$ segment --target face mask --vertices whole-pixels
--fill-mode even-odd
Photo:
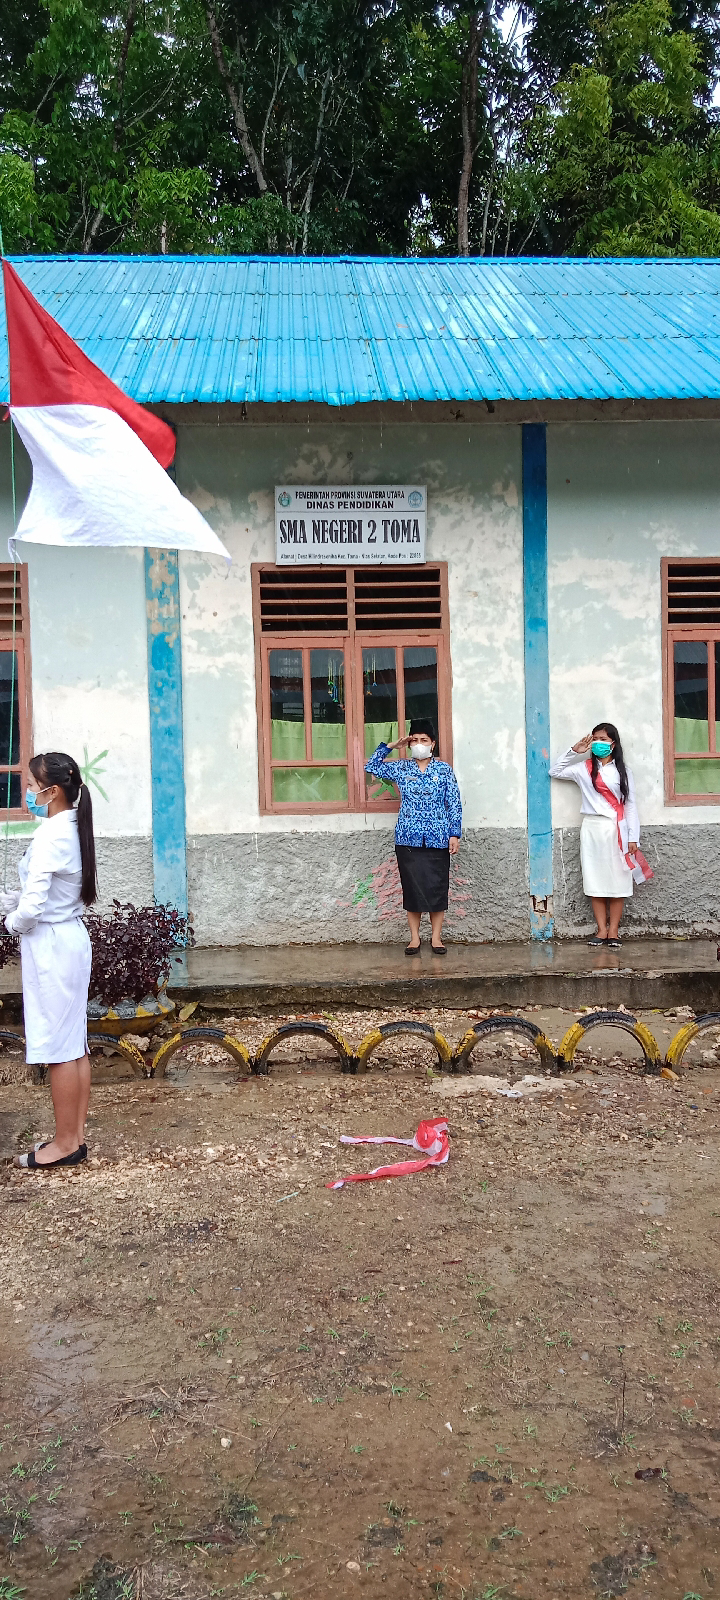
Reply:
[[[600,740],[593,740],[591,747],[592,753],[599,758],[605,758],[611,754],[613,747],[611,742]]]
[[[39,804],[37,800],[37,792],[27,788],[25,795],[25,801],[28,812],[32,815],[41,818],[46,818],[48,815],[48,804]],[[43,790],[38,793],[48,792]]]
[[[429,759],[433,753],[430,746],[420,743],[410,744],[410,755],[416,760]]]

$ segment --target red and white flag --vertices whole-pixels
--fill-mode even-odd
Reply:
[[[32,488],[14,537],[20,541],[63,546],[148,546],[213,553],[230,561],[229,553],[196,507],[181,494],[165,470],[174,458],[176,440],[171,426],[126,396],[87,356],[32,295],[10,262],[2,260],[8,339],[11,417],[34,467]],[[15,559],[14,540],[10,540],[10,554]]]

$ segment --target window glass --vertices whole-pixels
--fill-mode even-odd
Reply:
[[[363,681],[364,747],[366,760],[381,743],[392,744],[399,738],[396,652],[393,647],[364,647],[362,653]],[[366,773],[366,792],[368,800],[395,798],[396,792],[391,784]],[[399,752],[393,751],[388,760],[392,761],[398,759]]]
[[[675,750],[679,752],[707,751],[709,747],[708,736],[708,647],[706,641],[694,640],[674,640],[674,673],[675,711],[674,728]],[[697,792],[710,792],[703,789]]]
[[[271,708],[271,755],[274,760],[303,761],[306,755],[305,742],[302,662],[301,650],[274,649],[269,652],[269,665]]]
[[[381,742],[392,744],[399,738],[396,660],[396,649],[385,647],[369,647],[362,650],[363,674],[364,743],[366,758],[371,755]]]
[[[404,648],[404,679],[406,728],[414,718],[425,718],[430,720],[437,730],[438,724],[437,651],[434,647],[413,647]]]
[[[345,760],[347,756],[345,694],[345,666],[343,650],[313,649],[310,656],[311,670],[312,742],[312,756],[314,760],[336,761]]]
[[[691,759],[675,759],[675,794],[703,795],[720,794],[720,759],[711,758],[700,760],[695,760]]]
[[[8,800],[8,771],[0,771],[0,810],[21,808],[22,800],[21,790],[22,776],[19,772],[10,774],[10,791]]]
[[[306,804],[328,802],[347,803],[348,797],[347,767],[317,767],[307,766],[274,768],[272,772],[272,797],[274,802],[290,804]]]
[[[0,654],[0,764],[11,765],[20,761],[20,730],[17,657],[11,651],[3,650]],[[7,780],[5,776],[2,792],[2,807],[6,805],[6,792]],[[12,723],[12,749],[10,754],[10,745],[11,719]],[[12,693],[12,719],[11,718],[11,691]]]

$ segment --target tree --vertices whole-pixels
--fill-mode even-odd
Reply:
[[[713,21],[706,6],[702,26],[688,25],[688,8],[684,8],[680,25],[669,0],[635,0],[596,6],[588,21],[586,59],[553,85],[547,108],[540,107],[526,130],[523,157],[527,174],[534,176],[535,223],[554,251],[607,255],[717,254],[720,250],[720,137],[715,113],[709,105],[711,86],[704,63],[716,60]]]
[[[424,254],[623,253],[718,253],[720,132],[714,98],[720,62],[720,0],[274,0],[15,0],[0,11],[0,217],[8,250]]]

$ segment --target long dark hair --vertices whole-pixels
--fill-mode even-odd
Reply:
[[[623,803],[627,802],[629,791],[629,784],[620,737],[616,726],[606,721],[598,724],[592,730],[593,737],[598,732],[605,731],[613,742],[614,748],[612,753],[620,778],[620,792]],[[591,774],[593,786],[597,788],[596,780],[599,768],[599,760],[591,751]]]
[[[30,772],[41,787],[58,786],[72,806],[76,803],[82,872],[81,897],[86,907],[94,904],[98,896],[92,802],[88,787],[82,780],[80,770],[75,760],[67,754],[55,752],[35,756],[29,763]]]

